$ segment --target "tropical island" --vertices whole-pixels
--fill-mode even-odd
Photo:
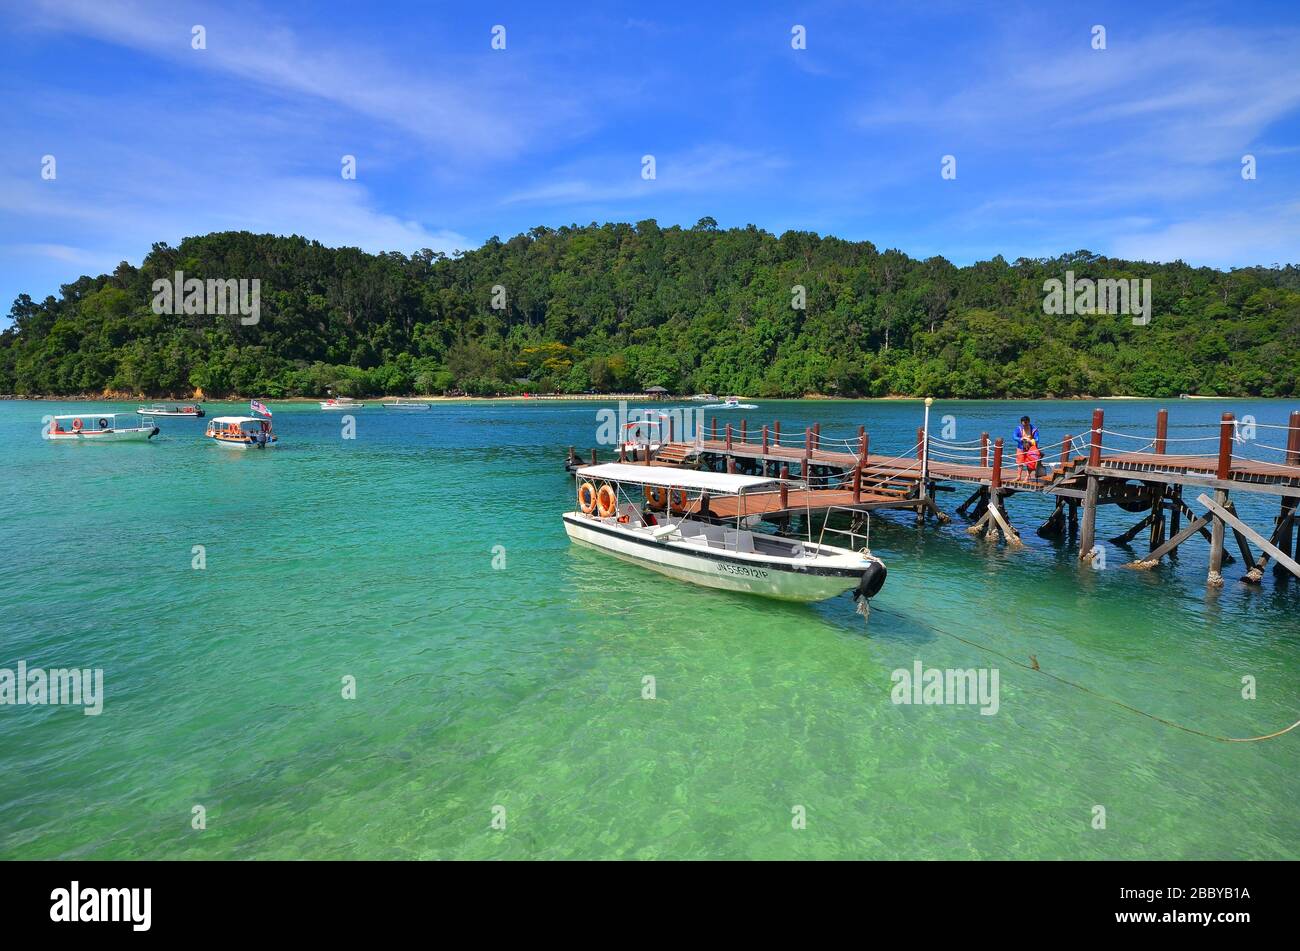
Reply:
[[[1001,398],[1214,395],[1281,397],[1300,393],[1300,268],[1295,265],[1218,270],[1184,264],[1130,262],[1080,251],[1050,259],[988,260],[965,266],[799,230],[777,236],[755,227],[723,229],[706,217],[690,228],[660,226],[654,221],[535,229],[504,241],[494,237],[473,251],[370,254],[355,248],[330,248],[305,238],[228,231],[187,238],[176,247],[156,243],[138,267],[123,261],[111,274],[79,277],[39,303],[21,294],[0,337],[0,392],[23,396],[224,397],[237,394],[274,398],[427,394],[615,393],[663,387],[670,392],[742,393],[758,397],[930,395],[951,398]],[[1067,279],[1082,281],[1150,281],[1148,322],[1121,313],[1045,307],[1045,285]],[[257,320],[230,309],[186,308],[179,297],[160,308],[157,288],[180,273],[187,282],[259,281]]]

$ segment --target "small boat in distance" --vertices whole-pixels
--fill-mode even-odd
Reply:
[[[386,409],[407,410],[427,410],[431,408],[429,403],[407,398],[394,398],[393,402],[385,403],[381,405]]]
[[[325,400],[319,403],[321,410],[332,411],[340,411],[353,410],[365,408],[366,404],[359,402],[347,397],[338,397]]]
[[[92,414],[62,415],[52,417],[48,430],[42,434],[44,439],[55,441],[116,442],[127,441],[147,441],[160,432],[159,428],[151,422],[141,422],[131,413]]]
[[[135,411],[137,415],[149,417],[176,417],[203,418],[206,414],[202,406],[197,404],[178,404],[156,403],[149,406],[141,406]]]
[[[710,402],[717,401],[718,397],[711,393],[704,393],[702,394],[698,394],[688,397],[688,401],[699,402]]]
[[[800,602],[821,601],[852,590],[855,600],[873,598],[883,586],[887,572],[883,562],[866,548],[854,551],[787,537],[750,531],[746,527],[744,495],[754,490],[773,491],[778,481],[763,477],[613,463],[578,468],[577,508],[562,515],[566,533],[574,541],[674,578],[705,586]],[[708,499],[730,494],[738,498],[734,526],[708,516]],[[641,490],[632,498],[624,490],[629,485]]]
[[[257,417],[237,416],[233,417],[215,417],[209,421],[205,436],[225,448],[244,450],[255,448],[262,449],[275,446],[278,442],[278,437],[273,433],[271,420]]]
[[[734,396],[728,396],[723,403],[708,404],[700,408],[705,409],[757,409],[757,404],[741,403],[738,397]]]

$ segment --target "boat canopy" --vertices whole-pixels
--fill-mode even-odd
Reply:
[[[52,416],[53,420],[64,420],[81,419],[83,420],[104,418],[115,419],[120,416],[125,416],[134,417],[135,413],[117,412],[100,412],[91,411],[83,413]]]
[[[582,478],[600,479],[624,483],[699,490],[714,493],[734,494],[763,487],[775,486],[778,480],[764,477],[688,470],[621,463],[606,463],[577,469],[577,475]]]
[[[209,423],[232,424],[238,424],[250,422],[262,422],[267,421],[257,417],[239,416],[227,416],[225,417],[216,417],[211,419]]]

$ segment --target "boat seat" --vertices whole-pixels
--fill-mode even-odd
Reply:
[[[724,535],[724,546],[727,550],[739,552],[750,553],[754,553],[754,546],[752,536],[749,532],[726,531]]]

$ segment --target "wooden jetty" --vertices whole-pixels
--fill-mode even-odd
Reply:
[[[1300,575],[1300,411],[1291,412],[1288,426],[1249,425],[1282,432],[1284,445],[1257,444],[1260,450],[1277,453],[1277,461],[1247,457],[1234,451],[1240,425],[1230,412],[1222,415],[1217,436],[1170,439],[1167,410],[1158,410],[1153,433],[1139,435],[1106,431],[1103,409],[1095,409],[1089,430],[1044,448],[1044,464],[1034,473],[1009,461],[1002,438],[959,444],[938,439],[918,426],[916,444],[901,454],[872,454],[867,429],[859,425],[856,438],[823,438],[819,423],[791,433],[776,422],[751,429],[746,419],[719,427],[716,416],[689,441],[675,440],[670,423],[667,441],[654,452],[638,453],[637,462],[771,476],[781,480],[780,491],[710,501],[706,514],[722,519],[751,514],[782,524],[793,517],[894,509],[912,510],[917,520],[949,521],[934,499],[963,485],[973,490],[955,510],[973,521],[967,532],[987,540],[1021,544],[1005,502],[1018,494],[1042,495],[1053,501],[1053,510],[1036,531],[1041,537],[1077,537],[1080,560],[1090,562],[1097,556],[1096,517],[1099,508],[1112,505],[1144,517],[1111,541],[1124,546],[1146,531],[1148,554],[1128,563],[1129,568],[1152,568],[1198,534],[1210,542],[1208,585],[1223,584],[1222,566],[1235,560],[1226,543],[1230,535],[1246,569],[1243,581],[1259,584],[1270,560],[1276,574]],[[1241,520],[1231,496],[1240,492],[1277,497],[1279,509],[1272,525],[1262,532]],[[1170,452],[1170,443],[1202,443],[1207,452]],[[1131,451],[1106,444],[1115,438],[1138,442]],[[569,469],[583,464],[570,447]]]

